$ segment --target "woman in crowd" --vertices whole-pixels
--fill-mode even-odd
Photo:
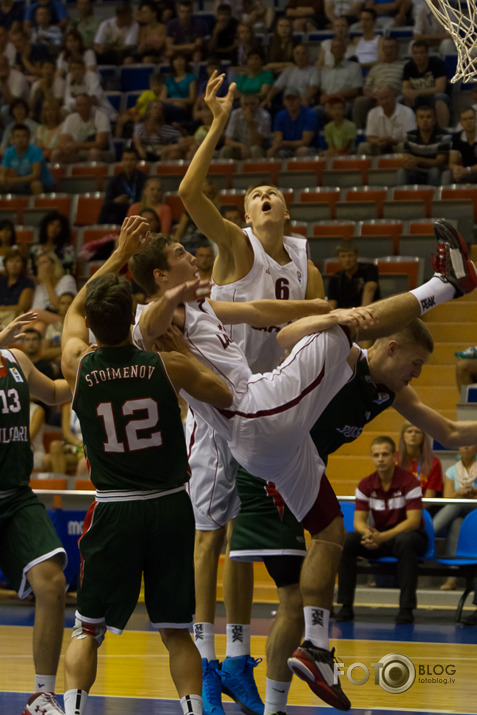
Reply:
[[[277,20],[274,32],[267,49],[266,62],[266,69],[278,73],[289,67],[294,66],[293,55],[293,50],[294,46],[293,39],[292,23],[287,17],[282,17]]]
[[[164,108],[167,119],[175,121],[190,120],[192,109],[197,96],[197,80],[194,74],[189,71],[187,57],[183,52],[176,52],[172,57],[170,62],[171,66],[171,73],[166,76],[164,86],[161,93],[161,99],[165,104]]]
[[[26,276],[26,260],[18,248],[10,247],[3,256],[4,266],[4,273],[0,275],[0,322],[4,327],[19,315],[28,311],[31,307],[34,293],[34,285],[31,279]]]
[[[248,54],[252,49],[256,47],[257,43],[253,29],[250,25],[242,22],[237,25],[237,46],[234,57],[232,59],[232,64],[235,70],[240,71],[244,71],[246,67]],[[229,77],[230,81],[235,81],[235,77]]]
[[[58,76],[62,77],[66,77],[71,59],[80,57],[84,60],[85,66],[87,71],[92,71],[96,72],[97,68],[97,62],[95,52],[91,49],[86,49],[84,43],[82,36],[77,29],[71,28],[64,34],[64,46],[58,57],[56,66]]]
[[[151,101],[148,106],[143,121],[136,123],[134,129],[133,142],[140,158],[148,161],[167,160],[175,151],[174,146],[182,136],[181,132],[165,122],[162,102],[158,101]]]
[[[398,465],[404,469],[412,472],[419,480],[421,485],[423,496],[429,498],[440,496],[442,492],[442,467],[439,459],[432,454],[430,437],[424,432],[410,423],[406,422],[402,425],[398,451]]]
[[[75,250],[71,242],[71,231],[69,221],[67,217],[55,210],[47,213],[41,221],[39,229],[39,243],[32,246],[30,250],[30,254],[33,272],[36,273],[39,254],[47,251],[53,251],[61,263],[63,268],[66,273],[73,273],[75,266]]]
[[[477,445],[459,448],[459,460],[446,471],[444,485],[444,499],[477,499]],[[463,520],[468,513],[477,507],[473,504],[447,504],[441,508],[433,519],[434,531],[437,536],[447,528],[446,557],[453,557],[456,552],[460,529]],[[441,590],[453,590],[457,587],[455,579],[450,578],[441,586]]]
[[[18,123],[23,124],[29,127],[32,136],[35,135],[38,123],[29,117],[29,107],[27,102],[21,98],[16,98],[10,103],[9,112],[12,122],[5,128],[0,145],[0,153],[3,154],[8,147],[11,146],[11,135],[13,127]]]
[[[37,260],[37,283],[34,293],[32,307],[38,314],[38,320],[34,325],[43,335],[47,325],[58,322],[61,317],[58,312],[60,305],[60,297],[65,293],[71,293],[76,294],[77,290],[75,279],[70,275],[66,274],[57,255],[52,249],[39,254]]]
[[[159,219],[162,232],[169,233],[172,219],[171,210],[169,206],[163,202],[163,192],[161,180],[157,177],[151,177],[146,181],[140,201],[130,206],[127,216],[138,215],[136,214],[144,215],[143,211],[147,209],[153,211]]]
[[[236,96],[248,95],[252,94],[257,95],[262,101],[266,97],[274,81],[273,73],[269,70],[264,68],[262,51],[258,48],[254,48],[248,54],[245,72],[237,77],[236,90]]]
[[[34,143],[40,147],[46,160],[49,160],[53,150],[58,148],[59,140],[63,125],[60,103],[55,99],[48,99],[43,102],[40,118],[40,123],[37,128],[34,137]]]

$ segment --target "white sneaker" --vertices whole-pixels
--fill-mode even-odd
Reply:
[[[32,695],[26,705],[22,715],[56,715],[60,714],[65,715],[64,710],[59,705],[56,699],[56,695],[53,693],[48,693],[40,692]]]

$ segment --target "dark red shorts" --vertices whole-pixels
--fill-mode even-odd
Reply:
[[[302,522],[303,527],[309,531],[312,536],[316,535],[322,531],[337,517],[342,517],[340,505],[332,487],[324,472],[321,479],[320,488],[316,500]]]

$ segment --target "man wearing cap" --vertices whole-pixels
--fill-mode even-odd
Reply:
[[[312,156],[317,153],[318,131],[318,117],[315,110],[301,104],[301,98],[296,89],[287,88],[284,93],[284,109],[279,111],[274,118],[272,146],[267,150],[267,157],[278,157],[282,158]]]

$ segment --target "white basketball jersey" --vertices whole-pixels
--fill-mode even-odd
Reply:
[[[212,285],[212,296],[213,300],[236,302],[273,298],[299,300],[305,298],[308,277],[307,252],[307,243],[305,239],[284,236],[284,246],[290,258],[290,262],[284,265],[279,264],[267,254],[261,243],[250,228],[243,229],[250,241],[254,254],[254,262],[248,274],[239,280],[227,285]],[[283,356],[283,351],[276,339],[276,335],[282,326],[273,326],[266,328],[257,328],[243,324],[227,326],[228,335],[243,349],[253,373],[271,370],[277,366]]]

